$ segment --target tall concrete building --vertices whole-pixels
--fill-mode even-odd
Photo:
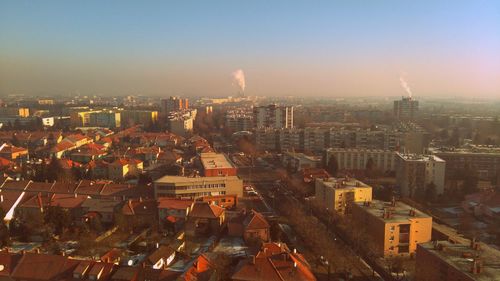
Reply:
[[[371,236],[370,242],[375,255],[380,256],[387,257],[399,255],[406,255],[413,254],[417,248],[417,244],[431,241],[432,225],[432,217],[409,206],[403,203],[394,201],[390,202],[386,202],[375,200],[371,202],[355,203],[352,204],[352,217],[355,224],[360,230]]]
[[[111,110],[105,110],[101,111],[95,111],[90,114],[89,122],[89,126],[94,127],[95,127],[117,128],[121,127],[121,114],[122,113]]]
[[[275,128],[279,129],[284,128],[293,128],[293,106],[279,106],[275,104],[272,104],[267,106],[259,106],[254,108],[254,114],[255,126],[258,128]]]
[[[162,99],[161,102],[161,110],[167,114],[171,112],[189,108],[189,102],[187,98],[184,99],[179,97],[172,96],[167,99]]]
[[[397,119],[405,121],[411,121],[415,119],[417,115],[419,103],[411,97],[403,97],[401,98],[403,99],[394,101],[394,115]]]
[[[444,190],[446,162],[437,156],[431,155],[405,154],[403,153],[396,153],[396,177],[397,185],[400,187],[401,195],[407,197],[413,197],[420,190],[425,191],[431,182],[435,185],[437,194],[443,194]]]

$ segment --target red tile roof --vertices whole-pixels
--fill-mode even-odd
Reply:
[[[191,200],[174,199],[172,198],[161,197],[157,199],[158,204],[158,208],[163,209],[179,209],[184,210],[188,208],[192,205],[193,201]]]
[[[225,210],[222,208],[216,205],[210,204],[207,202],[196,202],[192,204],[191,212],[189,213],[189,217],[204,218],[213,219],[218,218],[223,214]]]

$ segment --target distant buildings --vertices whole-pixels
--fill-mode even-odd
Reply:
[[[357,171],[366,170],[368,162],[372,160],[373,168],[383,172],[390,171],[395,171],[395,151],[376,149],[350,148],[331,148],[326,150],[326,164],[332,159],[337,160],[338,169],[344,171]]]
[[[119,113],[121,113],[121,122],[122,126],[130,127],[136,125],[142,125],[147,126],[155,124],[158,122],[158,111],[144,110],[123,110]]]
[[[446,178],[454,177],[463,171],[467,168],[477,171],[478,177],[484,180],[490,180],[499,176],[500,166],[500,147],[483,145],[467,145],[457,148],[430,148],[429,151],[434,155],[446,161]]]
[[[394,111],[394,115],[398,120],[407,121],[411,121],[415,120],[416,116],[417,116],[419,103],[411,97],[403,97],[401,98],[403,99],[394,101],[394,105],[393,107]]]
[[[405,124],[390,128],[385,127],[377,128],[352,128],[322,127],[309,127],[302,129],[291,128],[284,129],[262,128],[257,128],[255,132],[255,137],[257,148],[261,150],[276,151],[284,151],[293,149],[302,151],[321,152],[328,148],[351,148],[378,149],[396,151],[403,151],[415,153],[423,153],[429,142],[429,134],[417,126]]]
[[[447,241],[435,241],[418,245],[416,257],[415,281],[433,281],[450,280],[473,281],[481,281],[498,280],[500,275],[500,251],[487,245],[472,240],[469,245],[458,243],[454,243]]]
[[[161,110],[166,113],[168,114],[171,112],[177,111],[190,108],[189,107],[189,103],[188,98],[184,99],[177,97],[172,96],[167,99],[162,99],[161,102]]]
[[[89,122],[89,126],[93,127],[116,128],[120,128],[121,126],[121,114],[118,112],[110,110],[105,110],[101,111],[98,111],[90,113]]]
[[[375,255],[386,257],[413,254],[416,250],[417,244],[431,241],[432,223],[433,218],[401,202],[384,202],[376,200],[371,202],[356,203],[352,204],[352,212],[354,223],[371,238],[367,243],[371,243],[372,249]]]
[[[293,106],[280,106],[273,104],[267,106],[258,106],[253,109],[254,114],[255,126],[258,128],[274,128],[278,129],[285,128],[294,128]]]
[[[446,162],[437,156],[431,155],[422,155],[412,154],[396,153],[396,177],[397,185],[400,187],[401,195],[407,197],[414,197],[418,191],[425,193],[425,192],[431,183],[435,186],[435,194],[438,195],[443,194],[444,190]]]
[[[243,197],[243,181],[236,176],[197,177],[169,176],[164,176],[154,182],[155,198],[164,197],[169,197],[190,199],[194,199],[205,196],[228,195],[236,195],[239,197]]]
[[[316,179],[315,184],[315,197],[320,202],[329,210],[338,212],[340,214],[344,214],[349,212],[352,203],[364,202],[368,202],[372,201],[372,187],[358,180],[351,178],[327,178],[325,179]]]
[[[225,117],[225,127],[232,131],[236,132],[241,131],[249,131],[253,129],[254,127],[254,116],[249,112],[248,112],[241,110],[231,110],[226,112]]]
[[[167,118],[170,131],[175,134],[181,136],[186,136],[190,134],[193,130],[194,119],[196,118],[197,112],[196,108],[191,110],[175,111],[171,112]]]

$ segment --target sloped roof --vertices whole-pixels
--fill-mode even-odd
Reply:
[[[194,202],[192,206],[191,211],[188,216],[191,217],[214,219],[219,217],[224,213],[224,209],[216,205],[210,204],[207,202]]]
[[[158,204],[158,208],[165,209],[182,209],[184,210],[188,208],[192,205],[193,201],[191,200],[175,199],[173,198],[161,197],[157,199]]]
[[[262,214],[258,212],[252,210],[252,214],[245,219],[243,223],[245,227],[246,230],[261,229],[269,228],[270,226],[269,224]]]

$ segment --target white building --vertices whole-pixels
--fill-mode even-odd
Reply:
[[[443,194],[444,190],[446,162],[437,156],[431,155],[406,154],[400,153],[396,153],[396,176],[397,184],[400,188],[402,196],[413,197],[419,189],[425,191],[431,182],[435,185],[437,194]]]

